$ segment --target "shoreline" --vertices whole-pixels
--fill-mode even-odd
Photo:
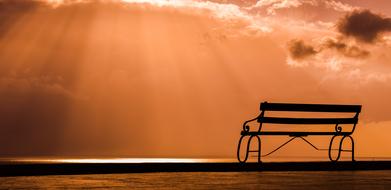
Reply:
[[[52,175],[67,175],[90,174],[109,174],[132,173],[172,172],[252,172],[257,171],[261,172],[266,171],[350,171],[373,170],[391,170],[391,161],[358,161],[352,162],[348,161],[332,162],[321,161],[323,162],[277,162],[247,163],[243,164],[235,162],[223,163],[219,162],[199,163],[35,163],[13,162],[0,162],[0,176],[29,176]]]

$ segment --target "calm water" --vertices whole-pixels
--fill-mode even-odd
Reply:
[[[77,175],[30,176],[26,177],[0,177],[0,189],[86,189],[84,188],[93,189],[318,189],[391,189],[391,170],[384,170],[382,171],[325,171],[303,172],[190,172],[170,173],[166,172],[156,173],[109,174]],[[0,159],[2,163],[16,162],[49,163],[47,162],[64,163],[129,163],[152,162],[236,162],[236,159],[176,159],[154,158],[112,158],[108,159],[68,158],[64,159],[42,158],[27,158],[17,159]],[[358,160],[379,160],[372,158],[362,158]],[[284,161],[284,159],[278,159],[278,161]],[[290,161],[295,160],[290,157]],[[390,160],[382,158],[381,160]]]
[[[385,189],[391,189],[391,171],[345,171],[341,172],[225,172],[203,172],[161,173],[127,174],[83,175],[54,176],[7,177],[0,178],[0,189],[87,189],[179,189],[318,189]]]

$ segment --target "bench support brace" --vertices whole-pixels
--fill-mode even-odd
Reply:
[[[240,139],[239,140],[237,151],[237,158],[240,163],[245,163],[248,159],[250,151],[251,152],[253,152],[258,153],[257,157],[258,163],[261,163],[261,157],[265,157],[270,155],[283,147],[292,141],[297,138],[301,139],[317,150],[324,151],[328,150],[329,159],[333,162],[337,162],[341,156],[341,152],[351,152],[351,155],[352,161],[355,161],[354,156],[354,142],[353,138],[349,135],[344,136],[340,135],[334,135],[331,139],[328,149],[322,149],[318,148],[302,136],[294,136],[284,143],[272,151],[264,155],[261,155],[261,140],[259,136],[260,135],[242,135]],[[245,136],[250,136],[247,143],[246,151],[245,156],[243,160],[241,160],[240,151],[241,145],[244,137],[247,137]],[[343,142],[346,138],[350,139],[351,143],[351,149],[342,149],[343,143]],[[336,137],[342,137],[339,143],[339,147],[338,149],[333,149],[332,146],[334,141]],[[254,136],[257,140],[257,150],[250,150],[251,143]],[[334,160],[331,154],[331,151],[335,151],[336,150],[338,151],[337,157]]]
[[[240,149],[243,138],[247,135],[242,135],[239,141],[238,145],[237,154],[237,158],[240,163],[244,163],[247,161],[249,154],[249,152],[257,152],[258,154],[257,159],[258,157],[258,163],[261,163],[261,157],[265,157],[270,155],[272,154],[286,145],[292,141],[297,138],[301,138],[311,145],[312,146],[317,149],[317,148],[305,139],[302,137],[293,137],[278,147],[272,151],[264,155],[261,155],[261,141],[259,135],[251,135],[247,143],[247,147],[245,156],[244,160],[241,160],[240,157]],[[251,141],[253,137],[256,137],[258,140],[258,150],[250,150],[251,142]]]

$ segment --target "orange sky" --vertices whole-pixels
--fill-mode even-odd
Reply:
[[[225,0],[206,1],[198,0],[172,0],[74,1],[70,0],[24,1],[0,0],[0,154],[6,156],[58,155],[70,156],[207,157],[234,157],[242,122],[257,115],[260,101],[283,102],[363,104],[363,110],[355,136],[358,156],[391,156],[388,134],[391,130],[391,2],[387,0],[376,1],[264,0],[257,1]],[[301,142],[295,142],[278,155],[313,155],[312,150]],[[373,28],[365,30],[353,24],[356,17],[372,23]],[[274,138],[264,142],[269,149],[285,139]],[[327,146],[329,137],[314,140]]]

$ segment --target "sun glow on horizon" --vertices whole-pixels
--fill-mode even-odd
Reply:
[[[56,161],[75,163],[100,163],[191,162],[208,161],[204,159],[190,159],[205,156],[234,157],[242,122],[258,112],[259,103],[263,101],[317,103],[364,104],[363,116],[356,134],[364,156],[391,156],[391,149],[382,150],[389,143],[387,134],[390,124],[391,69],[390,65],[391,39],[390,32],[381,30],[368,42],[355,41],[354,36],[341,33],[334,28],[339,19],[346,19],[346,12],[354,10],[355,5],[347,6],[329,1],[318,1],[314,4],[299,0],[294,5],[284,0],[260,1],[244,5],[242,0],[101,0],[38,0],[24,1],[0,0],[0,26],[0,153],[5,156],[30,155],[88,155],[164,157],[165,158],[60,159]],[[373,11],[364,15],[382,20],[382,16]],[[302,147],[297,143],[294,148],[282,154],[290,155]],[[187,157],[177,159],[169,157],[176,155]],[[279,143],[273,140],[265,146]]]
[[[199,163],[212,162],[217,159],[211,159],[191,158],[57,158],[59,159],[53,158],[21,158],[17,159],[2,159],[6,161],[25,163],[25,162],[30,163],[85,163],[137,163]],[[231,159],[218,159],[220,161],[229,160],[233,160]]]

